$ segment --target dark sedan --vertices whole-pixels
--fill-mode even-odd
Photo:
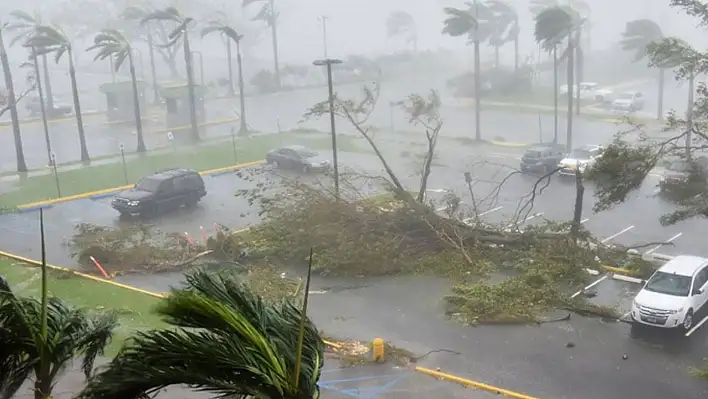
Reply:
[[[315,151],[302,146],[293,145],[269,151],[266,156],[266,162],[274,167],[297,170],[302,172],[321,171],[328,171],[331,166],[331,162],[327,159],[321,156]]]

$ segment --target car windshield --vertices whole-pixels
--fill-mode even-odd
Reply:
[[[569,155],[568,158],[580,160],[585,160],[590,158],[591,154],[589,150],[575,149],[577,150],[573,150]]]
[[[148,178],[144,178],[139,181],[134,187],[138,190],[150,192],[157,192],[158,189],[161,182],[160,180],[152,179]]]
[[[689,296],[692,277],[674,274],[658,271],[651,278],[647,283],[644,289],[649,291],[668,295],[685,297]]]
[[[305,158],[309,158],[314,157],[318,155],[318,153],[312,150],[302,147],[304,148],[294,148],[294,150],[300,157]]]
[[[619,99],[626,100],[630,100],[634,98],[634,93],[620,93],[617,98]]]
[[[527,158],[540,158],[541,156],[541,152],[536,150],[530,150],[526,152],[524,156]]]
[[[689,170],[689,166],[687,162],[683,161],[677,161],[671,163],[668,168],[669,170],[677,172],[685,172]]]

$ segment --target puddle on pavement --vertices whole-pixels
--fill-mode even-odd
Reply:
[[[631,305],[634,298],[641,288],[640,284],[632,283],[616,280],[609,276],[605,280],[588,291],[596,294],[588,299],[594,305],[613,307],[616,308],[619,313],[624,315],[631,310]]]

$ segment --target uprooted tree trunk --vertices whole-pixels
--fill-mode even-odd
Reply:
[[[571,229],[570,233],[573,238],[577,240],[580,234],[581,225],[582,221],[582,216],[584,195],[585,187],[584,189],[583,175],[578,164],[575,171],[575,178],[576,196],[574,206],[574,210],[573,219],[571,225]]]

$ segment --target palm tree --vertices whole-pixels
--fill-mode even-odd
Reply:
[[[254,21],[263,21],[271,28],[272,44],[274,60],[275,86],[280,89],[281,85],[278,48],[277,25],[277,21],[279,14],[276,10],[275,5],[275,0],[242,0],[242,7],[245,7],[251,4],[258,3],[262,5],[258,13],[251,19]]]
[[[217,18],[216,18],[208,23],[206,28],[202,30],[202,38],[206,35],[213,32],[219,32],[224,40],[225,41],[227,60],[229,91],[229,95],[233,97],[235,94],[235,87],[233,79],[232,51],[231,44],[231,40],[228,35],[221,30],[224,29],[230,29],[234,34],[237,29],[230,24],[228,15],[223,12],[217,12]]]
[[[138,89],[134,63],[133,49],[131,44],[122,33],[114,29],[104,29],[94,37],[94,45],[86,49],[89,51],[99,49],[98,53],[95,55],[94,60],[104,60],[111,57],[114,61],[114,70],[118,71],[125,60],[128,60],[131,77],[133,93],[134,111],[137,133],[137,152],[142,153],[146,152],[146,147],[144,141],[142,125],[140,93]]]
[[[188,28],[190,23],[193,22],[193,18],[184,16],[174,7],[167,7],[167,8],[155,11],[142,18],[141,25],[147,24],[152,21],[173,21],[177,26],[168,36],[171,41],[168,45],[175,45],[181,37],[183,40],[183,49],[185,60],[187,76],[187,82],[189,98],[190,118],[192,134],[192,138],[197,142],[200,138],[198,128],[195,103],[196,97],[194,88],[193,67],[193,58],[191,53]]]
[[[155,103],[159,102],[160,97],[158,89],[155,60],[155,54],[154,52],[155,48],[153,36],[153,31],[148,27],[145,31],[149,53],[149,59],[153,84],[152,83],[153,91],[153,98]],[[140,21],[156,10],[146,7],[130,6],[125,9],[122,14],[122,18],[126,20]]]
[[[93,378],[78,399],[116,399],[135,398],[142,394],[149,394],[167,386],[185,384],[220,397],[247,397],[277,399],[318,398],[318,382],[323,364],[323,343],[314,324],[305,316],[306,310],[300,310],[288,301],[274,304],[264,302],[232,276],[220,275],[200,271],[187,275],[186,288],[175,289],[155,311],[176,328],[138,333],[107,367]]]
[[[534,35],[537,43],[539,43],[544,50],[549,51],[557,48],[563,41],[567,41],[567,45],[564,52],[559,59],[554,60],[556,64],[566,59],[567,70],[568,102],[566,141],[566,145],[569,152],[572,148],[573,96],[575,49],[578,38],[577,32],[581,25],[581,21],[577,13],[571,8],[567,6],[555,6],[546,9],[537,14],[535,18],[535,24]],[[553,90],[558,90],[557,87]]]
[[[620,43],[623,50],[634,52],[635,56],[633,61],[637,62],[647,57],[647,46],[651,43],[664,37],[664,33],[656,22],[646,19],[641,19],[628,22],[622,36]],[[659,67],[658,86],[658,100],[657,119],[662,120],[664,119],[663,105],[666,68]]]
[[[64,55],[67,55],[69,66],[69,73],[71,81],[73,100],[77,123],[81,150],[81,161],[85,163],[91,162],[86,144],[84,128],[76,78],[76,73],[74,65],[74,57],[72,43],[61,27],[55,26],[40,25],[36,27],[33,34],[26,42],[26,46],[34,48],[38,55],[53,53],[55,56],[55,62],[59,63]]]
[[[202,37],[213,33],[217,33],[221,35],[226,39],[227,45],[227,50],[229,61],[229,80],[233,91],[231,64],[231,41],[235,42],[237,53],[238,82],[239,88],[240,114],[240,125],[239,134],[244,135],[248,133],[246,118],[245,99],[243,75],[242,60],[240,43],[243,35],[237,33],[234,28],[228,25],[221,20],[217,20],[209,23],[201,32]]]
[[[417,52],[418,44],[417,27],[414,18],[409,13],[402,11],[394,11],[389,16],[386,22],[386,25],[388,37],[392,37],[402,35],[406,36],[407,43],[412,44],[414,52]]]
[[[5,85],[7,92],[7,103],[10,108],[10,112],[16,153],[17,172],[26,173],[28,170],[24,155],[19,119],[17,111],[17,101],[12,74],[3,35],[8,24],[6,23],[0,23],[0,64],[2,65]]]
[[[495,65],[499,68],[499,48],[512,40],[514,44],[514,70],[518,72],[519,60],[519,36],[520,30],[518,18],[518,14],[513,7],[501,0],[489,0],[485,3],[490,14],[490,21],[492,34],[489,39],[489,44],[495,47]]]
[[[489,38],[490,34],[486,21],[479,17],[486,16],[484,4],[480,4],[475,1],[475,4],[467,3],[469,9],[465,10],[447,7],[443,9],[447,15],[442,33],[447,34],[453,37],[467,36],[474,45],[475,67],[474,79],[475,111],[475,139],[481,142],[481,133],[480,116],[481,112],[480,57],[480,43],[485,41]]]
[[[40,209],[40,229],[42,258],[41,275],[41,299],[17,297],[12,291],[6,281],[2,280],[0,286],[0,321],[3,351],[0,358],[0,362],[3,366],[3,372],[1,376],[3,397],[13,397],[30,374],[34,373],[34,399],[47,399],[51,397],[53,387],[62,371],[77,357],[83,357],[82,370],[87,378],[91,375],[96,357],[103,354],[103,350],[110,341],[117,324],[117,315],[113,313],[89,313],[84,310],[71,307],[58,298],[50,298],[48,291],[43,220],[43,215]]]
[[[8,31],[17,32],[10,44],[12,46],[19,42],[26,42],[34,33],[36,27],[43,25],[41,16],[37,11],[34,15],[21,11],[17,10],[10,13],[11,16],[15,18],[15,22],[11,23],[8,27]],[[44,83],[44,87],[46,91],[47,106],[50,110],[54,108],[54,102],[52,86],[48,68],[47,55],[43,53],[42,58],[42,63]],[[39,74],[37,74],[38,87],[40,82]]]

